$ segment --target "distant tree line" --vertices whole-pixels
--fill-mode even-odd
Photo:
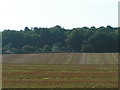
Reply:
[[[119,33],[118,28],[114,28],[110,26],[104,27],[103,26],[98,28],[94,27],[89,28],[87,27],[77,28],[69,29],[65,29],[58,25],[50,28],[40,28],[36,27],[32,28],[25,27],[24,30],[17,31],[15,30],[4,30],[2,33],[2,53],[34,53],[59,52],[94,52],[99,53],[106,52],[118,52],[118,47]]]

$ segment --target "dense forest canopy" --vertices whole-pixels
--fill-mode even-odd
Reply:
[[[15,30],[4,30],[2,33],[2,53],[32,53],[51,52],[98,52],[96,53],[103,52],[118,52],[118,32],[118,28],[110,27],[112,26],[103,27],[95,28],[97,27],[92,27],[90,28],[86,27],[69,29],[65,29],[58,25],[50,28],[40,28],[36,27],[32,28],[25,27],[24,30],[17,31]]]

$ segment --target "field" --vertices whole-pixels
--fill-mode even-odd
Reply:
[[[47,54],[46,53],[42,54],[29,54],[7,55],[3,55],[3,88],[118,88],[118,64],[117,66],[118,61],[117,57],[117,53],[91,53],[51,53]]]
[[[39,54],[25,54],[9,55],[3,55],[3,63],[17,63],[21,64],[19,63],[28,64],[46,64],[44,65],[49,64],[63,64],[61,65],[66,64],[64,65],[68,64],[71,65],[76,64],[74,65],[79,64],[77,65],[84,64],[98,64],[96,65],[101,64],[117,64],[118,62],[118,54],[116,53],[43,53]]]

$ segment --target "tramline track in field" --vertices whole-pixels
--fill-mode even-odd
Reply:
[[[116,53],[42,53],[40,54],[24,54],[8,55],[3,55],[3,63],[18,63],[31,64],[29,63],[34,64],[117,64],[118,62],[118,54]]]

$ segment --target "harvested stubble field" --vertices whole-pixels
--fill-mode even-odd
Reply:
[[[46,53],[42,54],[33,54],[7,55],[3,55],[3,88],[117,88],[118,86],[118,67],[117,63],[118,63],[117,53],[70,53],[69,54],[65,53],[51,53],[47,54]]]
[[[64,65],[68,64],[71,65],[76,64],[74,65],[79,64],[77,65],[82,64],[117,64],[118,62],[118,54],[116,53],[42,53],[40,54],[23,54],[7,55],[3,55],[3,63],[17,63],[21,64],[19,63],[28,64],[46,64],[44,65],[49,64],[66,64]]]

